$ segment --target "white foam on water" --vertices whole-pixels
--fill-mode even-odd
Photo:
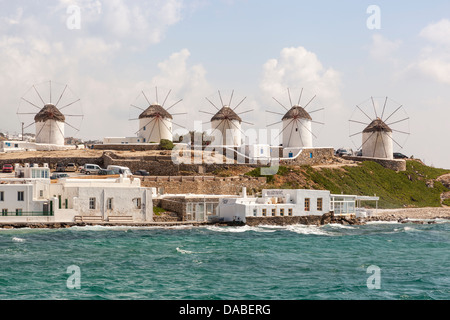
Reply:
[[[341,229],[355,229],[355,227],[348,225],[344,225],[335,223],[333,224],[329,224],[326,226],[332,227],[330,228]]]
[[[310,225],[303,225],[299,224],[297,225],[292,225],[286,226],[286,230],[299,234],[310,235],[328,235],[326,236],[332,235],[319,227],[318,226]]]
[[[25,239],[17,237],[13,237],[12,240],[12,241],[22,243],[26,241]]]
[[[237,233],[241,233],[249,231],[262,232],[275,232],[275,230],[266,230],[262,228],[245,225],[246,226],[234,227],[229,227],[211,226],[207,226],[206,229],[211,231],[220,232]]]
[[[181,249],[178,247],[177,246],[176,251],[182,254],[193,254],[194,252],[186,250]]]

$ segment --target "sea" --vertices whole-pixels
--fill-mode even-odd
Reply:
[[[435,220],[433,224],[376,222],[361,226],[327,225],[318,227],[305,225],[241,227],[206,226],[154,227],[110,227],[94,226],[63,229],[22,229],[0,230],[0,300],[7,300],[398,300],[450,300],[450,220]]]

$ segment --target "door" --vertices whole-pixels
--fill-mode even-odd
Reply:
[[[49,214],[49,203],[44,203],[43,206],[43,214],[44,216],[48,216]]]

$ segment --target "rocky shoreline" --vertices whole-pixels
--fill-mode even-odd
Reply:
[[[193,222],[177,222],[173,221],[169,222],[135,223],[57,223],[0,223],[0,229],[20,229],[24,228],[37,229],[61,229],[75,227],[97,226],[110,227],[115,227],[119,226],[128,227],[165,227],[217,225],[222,226],[240,226],[247,225],[251,226],[264,225],[275,225],[282,226],[299,224],[308,225],[315,225],[319,226],[329,224],[356,225],[363,225],[369,222],[395,222],[402,223],[431,224],[436,223],[436,219],[450,220],[450,207],[441,207],[439,208],[416,208],[394,209],[381,209],[373,216],[362,218],[356,218],[336,216],[332,213],[328,213],[321,216],[274,217],[266,217],[262,218],[248,217],[246,223],[236,222],[225,223]]]

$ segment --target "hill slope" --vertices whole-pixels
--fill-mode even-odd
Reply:
[[[431,168],[418,161],[408,160],[406,172],[397,172],[387,169],[372,161],[363,162],[357,166],[346,166],[338,168],[315,168],[308,166],[281,166],[277,175],[267,177],[267,188],[296,188],[325,189],[337,194],[376,195],[380,197],[379,208],[424,207],[441,207],[441,194],[450,190],[436,179],[442,175],[450,173],[450,170]],[[245,174],[251,176],[261,176],[258,168]]]

